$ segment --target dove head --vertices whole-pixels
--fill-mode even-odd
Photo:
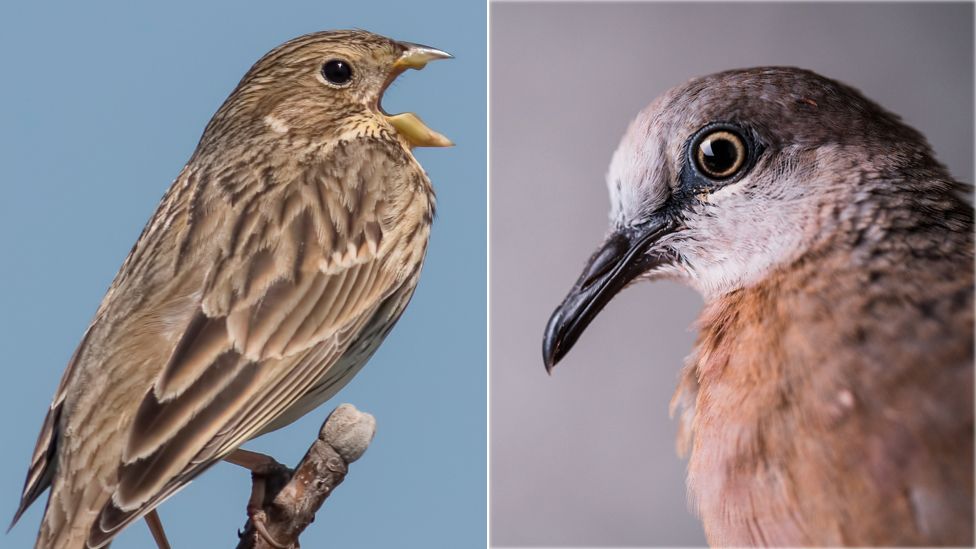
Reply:
[[[606,178],[611,198],[611,232],[624,231],[668,218],[673,226],[644,251],[665,259],[639,275],[643,277],[668,276],[684,280],[709,298],[757,282],[778,265],[791,262],[840,228],[823,215],[863,201],[873,191],[869,180],[881,180],[887,174],[908,169],[931,154],[922,136],[850,87],[804,70],[788,68],[762,68],[726,72],[698,79],[670,91],[649,106],[631,124],[613,158]]]
[[[392,40],[363,30],[318,32],[298,37],[277,47],[259,59],[245,75],[206,128],[202,143],[244,139],[255,136],[261,138],[287,136],[291,138],[326,139],[348,138],[352,134],[388,134],[397,136],[408,146],[450,146],[450,140],[426,126],[412,113],[388,115],[381,106],[383,94],[393,81],[407,69],[423,69],[429,61],[451,58],[450,54],[427,46]]]
[[[637,279],[672,278],[692,285],[708,299],[760,282],[771,271],[836,238],[843,228],[867,213],[875,194],[889,191],[887,182],[922,166],[937,166],[923,137],[853,89],[809,71],[791,68],[756,68],[721,73],[693,80],[660,96],[633,121],[613,157],[607,177],[611,201],[610,231],[601,247],[594,253],[573,289],[550,319],[544,342],[544,358],[549,369],[563,356],[602,307],[626,285]]]

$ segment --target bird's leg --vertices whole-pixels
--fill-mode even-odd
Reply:
[[[256,474],[267,474],[284,466],[270,456],[263,454],[242,449],[238,449],[222,459],[228,462],[243,467]]]
[[[252,474],[252,490],[247,506],[247,515],[258,533],[268,544],[277,549],[289,549],[290,546],[282,544],[275,539],[267,529],[266,524],[267,517],[264,509],[267,490],[267,483],[268,477],[273,475],[290,474],[289,470],[269,455],[238,449],[223,459],[226,461],[250,470]]]
[[[158,548],[159,549],[170,549],[170,545],[168,541],[158,514],[156,510],[153,509],[143,517]]]

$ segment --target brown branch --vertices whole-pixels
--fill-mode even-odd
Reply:
[[[348,465],[363,455],[372,439],[375,431],[375,420],[371,414],[360,412],[351,404],[342,404],[331,413],[322,426],[317,439],[293,471],[271,458],[252,472],[252,491],[248,506],[248,520],[236,548],[245,549],[298,548],[298,537],[312,521],[325,500],[343,480],[348,470]]]

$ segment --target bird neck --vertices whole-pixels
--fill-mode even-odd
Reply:
[[[831,237],[820,239],[792,263],[776,268],[759,282],[709,299],[698,321],[699,334],[696,349],[687,367],[702,392],[714,386],[734,390],[737,399],[752,401],[759,389],[786,394],[800,384],[815,384],[823,380],[815,374],[823,365],[894,361],[898,363],[927,362],[932,357],[918,356],[918,326],[925,322],[964,313],[973,296],[973,208],[949,192],[939,196],[889,196],[887,201],[861,206],[857,215],[848,215]],[[934,340],[954,337],[959,326],[945,326],[925,336]]]
[[[970,373],[970,386],[958,381],[961,393],[970,394],[973,353],[973,261],[972,208],[949,192],[908,197],[892,193],[879,204],[863,206],[858,214],[842,219],[844,229],[822,240],[790,264],[777,268],[758,283],[710,299],[700,317],[698,342],[683,374],[673,405],[683,409],[679,445],[693,449],[687,479],[712,543],[742,545],[761,543],[809,544],[812,539],[831,539],[841,545],[844,537],[808,538],[810,525],[802,515],[817,515],[820,504],[832,500],[775,490],[775,482],[807,483],[792,489],[825,490],[817,487],[836,486],[840,477],[865,484],[865,490],[880,493],[872,476],[890,466],[889,440],[871,433],[895,413],[916,423],[919,434],[940,428],[939,418],[912,407],[894,402],[908,385],[925,398],[927,380]],[[765,542],[744,526],[759,515],[769,521]],[[850,473],[850,460],[873,452],[860,471]],[[945,397],[965,404],[965,396]],[[821,509],[825,516],[839,516]],[[806,498],[800,506],[794,498]],[[877,447],[865,445],[875,439]]]

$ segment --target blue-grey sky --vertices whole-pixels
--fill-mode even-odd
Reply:
[[[486,132],[485,7],[482,2],[427,1],[347,2],[225,2],[107,3],[5,3],[0,9],[0,55],[4,74],[0,82],[0,185],[0,348],[4,349],[0,403],[4,452],[0,452],[0,517],[7,521],[14,512],[35,437],[63,369],[118,268],[165,190],[189,157],[206,122],[252,63],[277,44],[308,31],[355,27],[448,50],[457,59],[404,75],[387,94],[383,106],[390,112],[413,111],[458,144],[454,149],[422,149],[416,152],[438,191],[438,213],[420,286],[404,316],[369,364],[333,401],[289,427],[245,445],[292,465],[303,455],[328,411],[343,401],[375,414],[379,426],[374,442],[301,539],[305,547],[482,547],[486,536],[485,205]],[[250,483],[247,471],[220,463],[159,508],[174,547],[231,547],[243,522]],[[46,495],[0,541],[2,547],[31,547]],[[152,547],[146,526],[141,521],[120,534],[113,548]]]

